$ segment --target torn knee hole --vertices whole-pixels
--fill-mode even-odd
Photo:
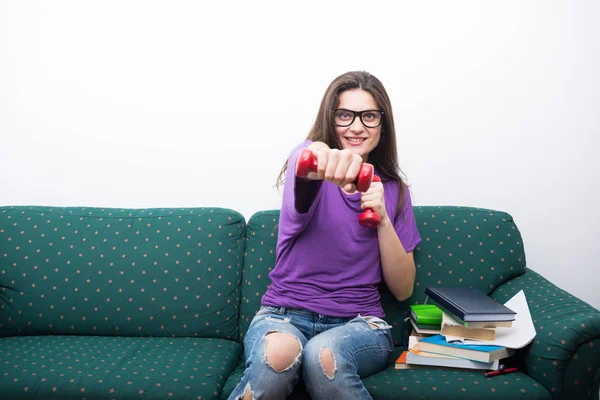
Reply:
[[[320,360],[323,371],[329,378],[333,378],[335,373],[335,361],[334,356],[331,350],[327,348],[323,348],[320,353]]]
[[[277,372],[283,372],[291,368],[297,363],[301,353],[301,344],[298,338],[289,333],[275,332],[269,332],[265,338],[265,360],[267,364]]]

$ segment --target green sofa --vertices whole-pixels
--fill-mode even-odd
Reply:
[[[274,266],[279,211],[259,211],[247,221],[236,211],[219,208],[124,209],[38,207],[0,207],[0,399],[225,399],[242,375],[242,339],[268,285],[268,275]],[[399,304],[383,286],[382,298],[397,348],[387,369],[363,380],[375,399],[597,399],[600,376],[600,312],[527,268],[522,238],[511,216],[505,212],[463,207],[415,207],[416,219],[423,240],[415,252],[417,275],[415,292],[409,300]],[[423,303],[425,287],[436,285],[460,285],[478,288],[504,303],[521,289],[525,292],[537,332],[535,340],[512,359],[521,369],[517,373],[486,379],[480,371],[438,369],[394,370],[393,363],[400,353],[407,329],[404,319],[409,304]],[[299,384],[292,398],[306,398],[305,389]]]

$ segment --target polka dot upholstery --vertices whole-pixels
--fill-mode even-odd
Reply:
[[[591,396],[598,396],[598,375],[600,371],[600,313],[596,309],[553,284],[534,271],[527,269],[526,273],[508,282],[496,290],[491,296],[503,303],[521,290],[525,292],[537,335],[524,357],[524,367],[526,372],[550,390],[554,398],[580,399],[597,398]]]
[[[0,207],[0,389],[0,398],[85,399],[206,399],[217,398],[241,354],[238,327],[240,293],[246,225],[243,216],[235,211],[216,208],[127,210],[90,208]]]
[[[40,336],[0,338],[0,398],[5,399],[172,399],[206,399],[217,398],[240,353],[241,346],[237,342],[221,339],[75,336]]]
[[[243,336],[246,332],[253,317],[260,307],[262,296],[270,285],[269,274],[275,266],[275,252],[277,240],[277,229],[279,221],[279,211],[264,211],[255,213],[248,222],[247,229],[247,240],[244,258],[244,269],[242,281],[240,315],[239,325],[240,329],[240,341],[243,340]]]
[[[1,289],[0,336],[19,334],[77,334],[139,336],[188,336],[236,339],[239,296],[245,229],[245,220],[239,213],[221,209],[161,209],[134,210],[14,207],[0,209],[0,281],[5,287]]]

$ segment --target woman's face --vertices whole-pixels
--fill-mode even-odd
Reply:
[[[360,155],[366,161],[370,152],[378,145],[380,139],[383,116],[377,112],[370,113],[366,112],[362,114],[362,122],[358,112],[369,110],[379,111],[379,108],[374,98],[370,93],[360,89],[352,89],[341,93],[339,97],[340,102],[335,113],[335,120],[336,124],[335,129],[338,139],[344,149],[349,149],[352,153]],[[338,124],[346,125],[353,121],[349,126],[342,127]],[[370,126],[379,125],[374,127],[364,126],[363,121]],[[351,111],[350,113],[343,110],[354,111],[354,116]]]

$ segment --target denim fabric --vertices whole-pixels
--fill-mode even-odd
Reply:
[[[232,400],[242,398],[247,388],[251,391],[254,399],[283,399],[292,392],[295,385],[300,378],[304,379],[307,389],[313,400],[322,399],[372,399],[360,379],[385,369],[393,347],[393,343],[389,325],[383,320],[377,317],[365,317],[359,316],[351,318],[330,317],[300,309],[289,309],[281,307],[262,306],[253,319],[244,340],[245,362],[245,372],[240,382],[228,398]],[[296,337],[301,345],[301,352],[291,365],[282,371],[277,371],[267,364],[265,352],[266,335],[275,332],[290,333]],[[324,373],[320,358],[320,354],[323,349],[328,349],[332,352],[334,360],[334,372],[332,378]]]

